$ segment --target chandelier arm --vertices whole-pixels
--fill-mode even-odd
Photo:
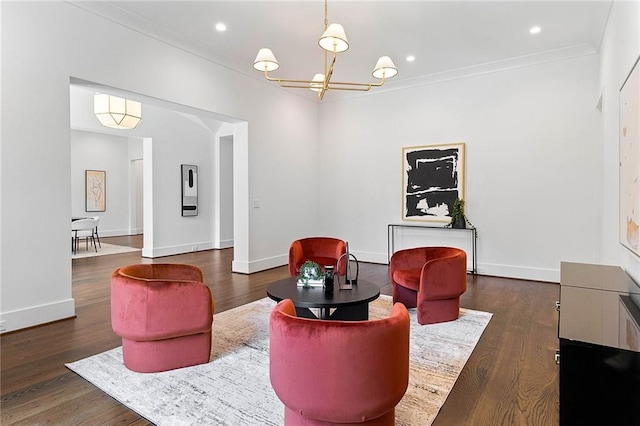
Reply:
[[[370,83],[366,83],[346,82],[332,82],[331,81],[330,86],[334,85],[355,86],[370,87],[379,86],[382,84]],[[340,89],[339,87],[335,87],[335,89]]]
[[[362,85],[360,86],[354,86],[336,87],[330,86],[326,89],[329,90],[335,90],[354,91],[369,91],[371,90],[371,86],[367,85]]]
[[[357,91],[366,92],[371,90],[371,86],[367,86],[365,87],[330,87],[326,90],[332,90],[351,91]]]
[[[382,78],[380,82],[378,83],[365,83],[345,82],[331,82],[332,85],[342,85],[361,86],[366,86],[370,88],[383,86],[386,80],[385,78]],[[338,88],[334,88],[338,90],[340,89]]]
[[[336,61],[337,57],[337,55],[334,51],[332,61],[329,68],[328,72],[326,74],[325,81],[325,85],[327,86],[331,83],[331,79]]]
[[[306,82],[292,83],[288,80],[281,80],[283,81],[278,80],[277,82],[280,87],[291,88],[298,88],[309,89],[309,84],[302,84]]]
[[[365,91],[369,91],[373,86],[379,87],[380,85],[361,83],[333,82],[324,91],[335,90]],[[279,87],[290,88],[296,88],[309,89],[309,84],[315,83],[311,81],[299,80],[275,79],[270,80],[278,83]],[[346,87],[333,87],[334,84],[348,86]]]
[[[325,71],[325,77],[323,87],[321,91],[319,92],[318,97],[322,100],[327,90],[329,90],[329,86],[331,82],[331,78],[333,73],[334,67],[337,58],[337,54],[334,50],[332,61],[328,71]],[[326,68],[326,60],[325,62],[325,70]],[[325,53],[325,57],[326,59],[326,55]]]
[[[385,77],[378,83],[367,83],[345,82],[331,82],[327,89],[330,90],[349,90],[364,91],[368,91],[374,87],[378,87],[382,86],[385,82]],[[336,86],[356,86],[351,88],[347,87],[333,87]]]
[[[325,77],[323,83],[323,88],[326,88],[327,84],[327,77],[326,79],[327,73],[327,67],[328,69],[327,62],[327,55],[328,53],[325,49],[324,51],[324,75]]]
[[[384,76],[379,83],[373,83],[372,82],[371,87],[379,87],[383,85],[384,85],[384,84],[386,80]]]
[[[281,85],[282,87],[282,83],[293,83],[306,84],[306,86],[299,86],[302,88],[309,88],[308,84],[317,83],[311,80],[288,79],[283,78],[271,77],[269,76],[267,71],[265,70],[264,74],[265,78],[269,81],[276,82],[280,85]],[[283,86],[284,87],[293,87],[291,86]]]
[[[381,87],[385,81],[384,79],[379,83],[368,83],[346,82],[337,82],[333,81],[325,82],[323,89],[324,91],[333,90],[348,90],[367,91],[374,87]],[[310,84],[318,83],[312,80],[287,79],[270,77],[267,74],[266,80],[278,83],[281,87],[294,88],[303,88],[308,89]],[[351,87],[339,87],[341,86],[353,86]]]

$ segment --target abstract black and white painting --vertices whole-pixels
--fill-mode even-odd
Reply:
[[[441,222],[449,223],[451,219],[450,213],[454,202],[457,198],[464,199],[464,179],[465,143],[448,144],[408,147],[403,148],[403,220],[415,220]]]

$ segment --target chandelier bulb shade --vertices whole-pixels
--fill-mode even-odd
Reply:
[[[272,51],[267,48],[260,48],[252,66],[257,70],[264,73],[266,80],[277,83],[280,87],[289,88],[309,89],[317,93],[318,98],[322,100],[327,91],[331,90],[354,91],[368,91],[375,87],[383,86],[387,78],[395,76],[398,71],[389,56],[383,56],[379,58],[373,71],[372,75],[381,81],[368,83],[356,82],[336,81],[332,80],[338,54],[349,49],[349,44],[344,29],[341,24],[333,23],[328,26],[328,15],[327,0],[325,0],[324,26],[325,30],[319,39],[318,44],[324,51],[324,73],[315,74],[311,80],[305,79],[294,79],[274,77],[267,75],[271,71],[279,69],[279,64]]]
[[[258,53],[254,61],[253,67],[260,71],[266,71],[268,72],[277,70],[279,68],[279,64],[272,51],[268,48],[261,48]]]
[[[394,64],[389,56],[381,56],[378,60],[375,66],[372,74],[374,78],[383,79],[390,78],[396,75],[398,71]]]
[[[324,83],[324,74],[318,73],[316,74],[315,74],[310,84],[309,85],[310,90],[317,92],[319,92],[323,89]]]
[[[118,129],[133,129],[138,125],[142,118],[141,103],[134,101],[106,94],[96,94],[94,97],[94,113],[102,125],[106,127]]]
[[[331,23],[327,28],[318,41],[320,47],[329,52],[340,53],[348,50],[349,46],[344,29],[341,24]]]

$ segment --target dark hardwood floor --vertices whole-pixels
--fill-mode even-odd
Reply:
[[[435,421],[434,425],[557,425],[559,417],[558,404],[558,368],[553,359],[557,346],[557,314],[554,303],[558,298],[559,286],[555,284],[480,276],[468,276],[468,288],[461,301],[463,307],[491,312],[493,317]],[[76,318],[60,321],[0,336],[1,360],[1,425],[33,425],[44,424],[67,425],[145,425],[149,423],[66,368],[64,364],[119,346],[121,340],[111,331],[109,299],[110,274],[116,267],[141,261],[139,252],[73,260],[73,296],[76,302]],[[203,270],[205,282],[211,287],[216,303],[216,312],[221,312],[264,297],[269,282],[288,276],[285,266],[249,275],[231,273],[232,249],[192,253],[155,259],[142,259],[144,263],[161,262],[194,264]],[[361,264],[360,276],[380,285],[382,294],[390,294],[387,265]],[[141,236],[102,238],[104,242],[142,247]]]

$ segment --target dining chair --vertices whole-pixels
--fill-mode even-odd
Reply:
[[[101,244],[98,232],[98,228],[100,217],[98,216],[94,216],[93,218],[95,222],[94,234],[94,238],[97,240],[98,244],[98,245],[101,249]]]
[[[85,239],[86,248],[88,251],[89,238],[93,245],[96,252],[97,252],[97,247],[95,243],[94,229],[97,225],[96,221],[92,218],[86,218],[77,220],[71,222],[72,238],[72,250],[73,254],[76,254],[78,249],[80,239]]]

